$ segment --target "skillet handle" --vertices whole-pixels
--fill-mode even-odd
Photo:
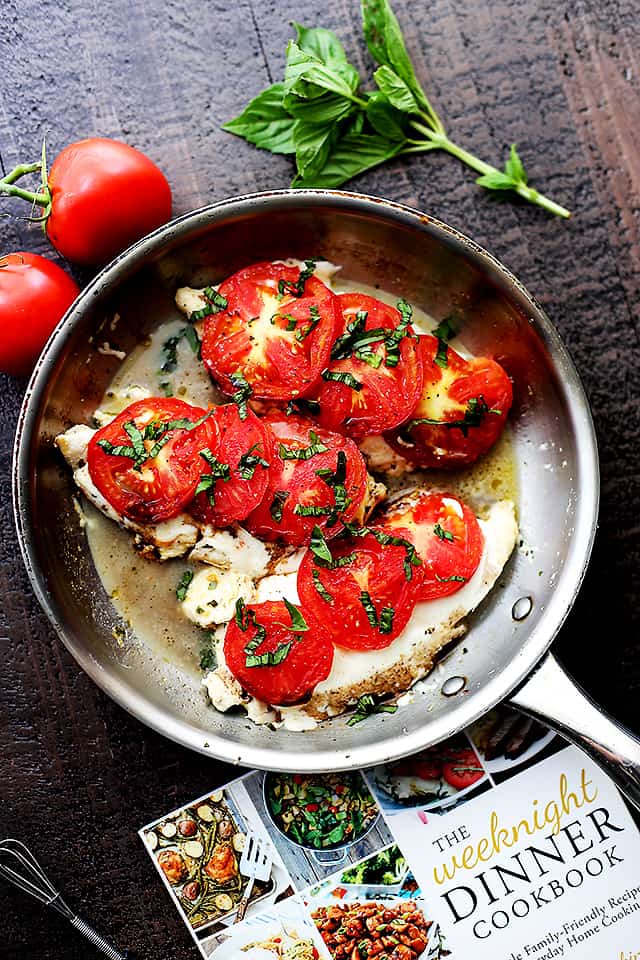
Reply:
[[[565,671],[554,656],[549,652],[528,680],[507,701],[522,712],[546,723],[579,747],[603,769],[629,801],[640,811],[640,741],[627,729],[599,708],[587,693]]]

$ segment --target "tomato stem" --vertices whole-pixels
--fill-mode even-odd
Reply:
[[[31,218],[39,222],[47,219],[51,208],[51,193],[47,181],[46,159],[44,143],[43,145],[42,159],[31,164],[19,164],[7,173],[4,177],[0,178],[0,194],[17,197],[30,203],[34,206],[39,206],[43,208],[43,217]],[[41,185],[42,189],[38,191],[27,190],[17,185],[16,181],[25,176],[39,171],[42,175]]]

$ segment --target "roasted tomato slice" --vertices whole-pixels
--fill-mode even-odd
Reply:
[[[453,594],[458,590],[473,576],[481,559],[484,543],[483,535],[475,515],[459,498],[447,493],[416,492],[389,504],[380,525],[382,529],[393,535],[402,537],[414,544],[418,556],[422,562],[416,569],[415,584],[417,599],[430,600]]]
[[[216,439],[209,451],[201,455],[201,474],[197,493],[189,509],[193,516],[199,520],[217,527],[223,527],[243,520],[261,501],[267,488],[269,465],[273,451],[271,433],[251,410],[247,409],[243,420],[236,404],[231,403],[215,408],[211,420],[216,429]]]
[[[362,454],[351,440],[321,428],[312,421],[302,417],[270,415],[264,419],[275,435],[275,454],[272,458],[268,486],[262,502],[246,519],[246,526],[254,534],[268,540],[280,539],[297,546],[309,543],[313,526],[320,526],[327,537],[336,535],[342,528],[342,521],[361,515],[367,492],[367,474]]]
[[[298,609],[282,601],[270,601],[245,607],[242,601],[238,601],[235,618],[229,622],[224,639],[224,655],[227,666],[248,693],[269,704],[284,705],[296,703],[308,696],[317,684],[329,676],[333,659],[333,646],[327,634],[308,623]]]
[[[334,295],[319,279],[298,268],[276,263],[264,262],[243,269],[222,283],[218,292],[227,299],[227,308],[207,321],[202,343],[202,359],[221,389],[232,395],[242,388],[243,380],[249,385],[253,398],[286,400],[308,394],[318,384],[320,372],[327,364],[339,319]]]
[[[132,403],[111,422],[97,431],[89,443],[87,460],[91,479],[99,491],[118,513],[132,520],[144,523],[164,521],[178,514],[193,497],[202,472],[203,462],[199,452],[215,443],[216,429],[206,411],[177,399],[150,398]]]
[[[334,644],[348,649],[365,650],[381,649],[389,645],[406,626],[415,604],[414,569],[409,552],[402,546],[388,544],[389,537],[381,531],[374,531],[363,536],[340,538],[326,542],[318,528],[313,535],[311,549],[306,552],[298,572],[297,586],[303,609],[331,638]]]
[[[411,307],[399,300],[402,312],[372,297],[359,293],[347,293],[336,297],[341,317],[340,335],[333,345],[329,367],[322,374],[323,384],[318,395],[320,406],[320,423],[329,429],[346,433],[356,440],[388,430],[400,424],[411,414],[422,392],[422,355],[418,348],[418,339],[411,325]]]
[[[422,393],[408,422],[386,437],[394,448],[414,464],[428,468],[455,468],[472,463],[489,450],[501,434],[512,402],[512,383],[505,370],[495,360],[480,357],[467,360],[432,336],[421,336],[420,349],[423,357],[424,383]]]

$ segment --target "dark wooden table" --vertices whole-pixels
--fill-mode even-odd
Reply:
[[[390,164],[353,182],[354,188],[420,207],[469,234],[509,265],[544,305],[568,342],[592,401],[602,457],[602,505],[599,537],[589,577],[559,645],[561,655],[594,696],[620,719],[640,731],[640,646],[638,639],[640,368],[637,307],[640,293],[640,73],[636,4],[631,0],[466,0],[396,0],[396,7],[421,79],[457,139],[487,159],[500,160],[508,143],[516,141],[534,184],[575,211],[568,224],[528,206],[497,202],[473,185],[473,177],[453,159],[438,155]],[[269,156],[220,131],[220,126],[281,71],[290,18],[335,28],[361,72],[370,66],[362,43],[357,0],[306,0],[295,5],[273,0],[100,0],[4,0],[0,5],[0,149],[7,165],[36,157],[45,132],[51,157],[68,142],[92,134],[122,138],[146,151],[169,174],[177,213],[226,196],[288,185],[291,169],[288,159]],[[152,733],[113,704],[86,678],[54,637],[32,597],[19,556],[11,513],[9,480],[12,440],[24,383],[5,378],[0,396],[2,644],[0,658],[0,831],[36,841],[42,859],[80,910],[140,957],[179,960],[198,956],[135,833],[140,825],[228,778],[230,770],[186,751]],[[63,924],[2,887],[0,893],[1,938],[4,958],[85,958],[90,952]],[[17,249],[48,250],[39,230],[4,218],[0,223],[1,253]]]

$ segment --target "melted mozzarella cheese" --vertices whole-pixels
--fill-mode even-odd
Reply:
[[[121,413],[128,406],[134,402],[148,398],[152,395],[150,391],[137,385],[131,385],[121,390],[109,390],[105,395],[101,404],[96,410],[94,414],[94,419],[99,426],[103,426],[108,423]]]
[[[256,600],[256,591],[254,581],[247,575],[231,569],[224,570],[213,567],[205,567],[197,571],[188,587],[181,609],[184,615],[198,625],[205,628],[215,624],[225,623],[233,618],[237,601],[241,597],[247,604]]]

